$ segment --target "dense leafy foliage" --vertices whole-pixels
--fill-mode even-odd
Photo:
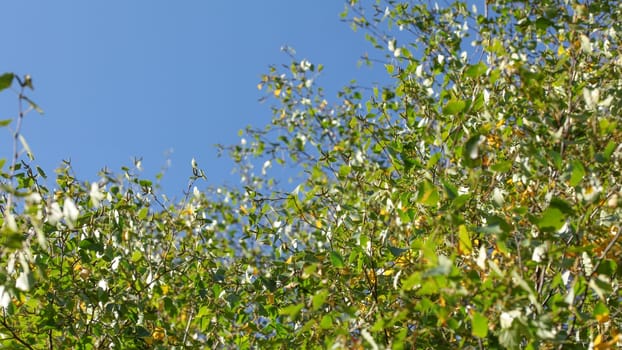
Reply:
[[[83,183],[73,176],[69,164],[57,170],[53,181],[36,165],[20,130],[24,114],[37,107],[26,95],[32,80],[7,74],[0,76],[0,90],[13,86],[29,109],[21,110],[14,128],[16,149],[8,166],[3,160],[2,255],[0,267],[1,345],[37,348],[281,348],[296,346],[303,348],[588,348],[604,349],[617,346],[622,322],[619,285],[622,134],[619,127],[622,98],[620,46],[621,4],[616,1],[492,1],[474,6],[459,1],[442,7],[417,1],[349,1],[341,17],[363,33],[377,50],[361,60],[387,72],[387,84],[368,87],[346,86],[333,101],[315,83],[323,68],[290,53],[291,64],[272,67],[259,84],[272,104],[273,120],[264,128],[246,128],[240,144],[220,148],[236,162],[242,185],[238,188],[211,187],[199,190],[205,175],[194,162],[186,195],[176,203],[159,194],[157,184],[140,177],[139,164],[118,174],[102,173],[99,183]],[[269,176],[283,169],[293,177]]]

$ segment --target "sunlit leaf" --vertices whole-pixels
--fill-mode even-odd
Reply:
[[[577,161],[573,161],[571,165],[571,176],[569,182],[570,186],[577,186],[582,180],[585,175],[585,170],[581,162]]]
[[[342,268],[345,266],[344,261],[341,255],[335,251],[331,251],[330,254],[330,259],[333,266],[338,268]]]
[[[444,106],[443,110],[443,114],[448,115],[456,115],[463,111],[464,110],[466,106],[466,102],[461,100],[451,100]]]
[[[486,73],[486,72],[488,68],[483,62],[479,62],[479,63],[474,65],[470,65],[465,71],[465,75],[470,78],[477,78]]]
[[[458,249],[461,254],[469,254],[471,253],[473,249],[472,245],[471,238],[465,225],[460,225],[459,228],[459,245]]]
[[[488,333],[488,318],[478,312],[473,313],[471,320],[472,322],[472,334],[477,337],[483,338],[487,337]]]
[[[439,200],[439,194],[437,189],[435,185],[431,182],[425,179],[419,186],[419,191],[417,199],[421,204],[428,206],[433,206],[437,204]]]
[[[540,229],[546,231],[559,231],[566,222],[566,218],[563,212],[559,209],[555,207],[549,207],[543,211],[538,220],[537,224]]]

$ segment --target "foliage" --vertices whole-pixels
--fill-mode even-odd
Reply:
[[[180,348],[184,347],[249,348],[499,348],[611,348],[619,342],[620,316],[620,166],[622,135],[618,127],[622,97],[619,35],[622,6],[616,1],[583,2],[569,1],[491,1],[477,7],[458,1],[443,7],[412,1],[348,1],[342,18],[364,32],[380,56],[365,55],[362,61],[386,69],[388,84],[369,87],[346,86],[332,103],[315,83],[323,67],[294,56],[290,65],[272,67],[258,85],[274,103],[272,122],[263,129],[246,128],[240,145],[220,146],[235,162],[243,184],[238,188],[208,188],[201,192],[193,185],[205,177],[194,161],[187,194],[176,204],[157,193],[157,185],[125,167],[120,176],[103,172],[98,183],[79,182],[68,165],[57,169],[54,186],[46,185],[47,175],[16,151],[3,177],[3,242],[0,296],[2,345],[36,348]],[[19,130],[25,112],[20,111],[14,132],[16,147],[33,157]],[[24,93],[33,82],[18,78],[18,99],[38,108]],[[280,166],[295,174],[288,184],[282,176],[268,176]],[[0,89],[8,88],[18,76],[0,75]]]

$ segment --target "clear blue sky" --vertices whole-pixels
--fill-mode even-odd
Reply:
[[[29,94],[47,113],[42,117],[31,113],[25,122],[23,133],[29,142],[39,164],[50,174],[65,159],[70,159],[80,180],[96,181],[98,171],[105,166],[116,172],[124,165],[131,166],[133,157],[143,157],[144,177],[152,178],[166,163],[168,150],[172,164],[163,181],[165,193],[178,197],[186,185],[190,171],[190,160],[194,157],[205,170],[212,185],[223,183],[238,184],[238,179],[230,174],[232,163],[225,158],[217,158],[214,143],[234,144],[240,141],[236,131],[250,124],[262,127],[270,118],[269,104],[260,104],[257,83],[270,64],[288,63],[288,57],[280,51],[281,46],[288,45],[296,49],[298,58],[324,64],[325,70],[318,82],[332,93],[353,79],[368,81],[382,78],[382,74],[356,67],[362,53],[375,51],[360,32],[355,33],[338,18],[345,4],[338,0],[297,1],[293,0],[245,1],[238,2],[199,0],[172,1],[156,0],[56,1],[34,0],[29,1],[7,1],[2,4],[0,71],[32,75],[36,91]],[[0,119],[14,117],[17,111],[15,94],[5,90],[0,96]],[[1,158],[10,158],[10,133],[5,129],[0,131]]]

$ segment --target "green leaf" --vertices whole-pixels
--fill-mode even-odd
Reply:
[[[571,164],[571,176],[569,181],[569,185],[573,187],[577,186],[583,179],[583,176],[584,178],[586,172],[581,162],[579,161],[573,161]]]
[[[417,200],[420,203],[427,206],[434,206],[438,203],[439,199],[439,193],[436,187],[433,183],[428,180],[425,180],[419,184],[419,188]]]
[[[548,29],[548,27],[552,26],[555,24],[547,18],[541,17],[536,20],[536,28],[542,31],[544,31]]]
[[[422,278],[422,277],[420,272],[416,272],[412,274],[409,277],[403,281],[402,286],[402,290],[408,291],[421,284]]]
[[[142,256],[143,256],[141,252],[137,250],[136,250],[132,253],[131,257],[131,261],[134,263],[135,263],[141,260]]]
[[[464,110],[466,106],[466,102],[462,100],[450,100],[445,106],[442,111],[444,115],[456,115],[463,111]]]
[[[89,250],[96,251],[100,250],[100,246],[94,240],[90,238],[86,238],[82,240],[81,240],[79,244],[79,248],[86,250]]]
[[[561,170],[563,160],[561,156],[557,151],[553,150],[549,150],[548,153],[551,158],[552,158],[556,167],[556,168]]]
[[[448,198],[451,200],[455,199],[459,194],[456,187],[451,183],[447,181],[443,180],[442,183],[443,183],[443,187],[446,193]]]
[[[617,146],[617,143],[613,141],[609,141],[603,153],[605,159],[607,160],[611,159],[610,158]]]
[[[571,205],[567,202],[562,199],[557,197],[553,197],[550,202],[549,205],[550,207],[554,207],[558,209],[563,213],[572,215],[574,212]]]
[[[344,178],[348,176],[349,175],[351,171],[351,167],[347,165],[342,165],[339,169],[338,173],[340,177]]]
[[[4,120],[0,120],[0,127],[4,127],[9,125],[12,121],[12,119],[6,119]]]
[[[487,234],[498,234],[511,232],[510,231],[514,228],[501,217],[496,215],[493,215],[486,218],[486,226],[480,227],[475,231]]]
[[[11,86],[12,82],[14,78],[14,74],[12,73],[4,73],[4,74],[0,76],[0,91],[1,91]]]
[[[197,315],[198,318],[204,317],[209,315],[210,314],[210,310],[208,306],[204,305],[200,307],[198,312]]]
[[[47,178],[47,176],[43,169],[38,166],[36,168],[39,175],[45,179]],[[0,164],[0,168],[2,167]]]
[[[566,222],[566,218],[563,212],[559,208],[553,207],[549,207],[544,211],[543,211],[540,217],[537,221],[537,224],[540,229],[544,231],[557,231],[561,229]]]
[[[453,266],[453,262],[448,258],[444,255],[438,255],[436,259],[437,261],[437,265],[425,271],[424,275],[425,277],[438,276],[448,276],[450,273]],[[446,281],[442,279],[435,279],[433,282],[436,287],[443,288]]]
[[[1,235],[5,237],[4,238],[2,242],[2,246],[4,247],[17,249],[23,247],[23,241],[25,240],[25,236],[23,234],[16,232],[6,232],[4,229]]]
[[[513,163],[509,161],[497,161],[492,165],[490,169],[493,171],[503,173],[509,171],[511,168],[512,170],[512,165]]]
[[[596,305],[593,310],[593,315],[600,323],[600,320],[607,320],[609,316],[610,312],[606,305],[604,303],[599,301]]]
[[[345,267],[344,261],[341,255],[335,251],[331,251],[330,254],[330,259],[333,266],[337,268],[341,268]]]
[[[481,338],[486,338],[488,334],[488,319],[483,315],[478,312],[475,312],[472,316],[472,335]]]
[[[152,181],[143,179],[144,180],[139,180],[139,185],[143,187],[151,187],[152,185]]]
[[[329,315],[324,315],[321,321],[320,322],[320,327],[323,329],[331,329],[333,326],[333,318]]]
[[[459,249],[462,254],[469,254],[471,253],[473,249],[472,245],[471,238],[465,225],[460,225],[459,228]]]
[[[473,197],[469,194],[462,194],[464,195],[460,195],[454,199],[452,203],[452,207],[457,208],[461,208]]]
[[[465,165],[471,168],[477,167],[481,164],[480,153],[480,145],[483,143],[484,139],[481,135],[477,134],[470,137],[467,141],[465,145],[462,150],[462,159]]]
[[[475,65],[471,65],[466,69],[465,74],[467,77],[472,78],[477,78],[486,73],[486,72],[488,68],[483,62],[479,62],[479,63]]]
[[[291,318],[292,319],[296,319],[300,312],[304,306],[305,305],[301,303],[299,304],[290,305],[288,306],[280,309],[279,312],[280,315],[285,315]]]
[[[508,349],[520,349],[519,345],[522,339],[519,331],[518,327],[512,327],[505,329],[501,329],[499,335],[499,343],[504,347]]]
[[[615,273],[616,273],[618,269],[618,265],[615,261],[607,259],[604,260],[600,262],[602,263],[598,266],[597,272],[600,274],[607,275],[605,276],[613,277]]]
[[[138,213],[138,217],[140,220],[144,220],[147,216],[149,211],[147,207],[143,207]]]
[[[427,168],[431,168],[438,163],[438,162],[441,158],[442,155],[441,152],[437,152],[431,156],[426,165]]]
[[[319,290],[312,298],[312,309],[313,311],[317,311],[323,305],[329,294],[330,293],[326,290]]]

